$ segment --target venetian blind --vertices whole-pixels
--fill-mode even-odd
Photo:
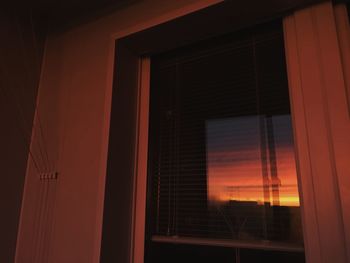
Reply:
[[[282,27],[278,22],[250,30],[214,39],[152,57],[150,131],[148,185],[148,236],[155,241],[184,240],[198,242],[205,240],[219,244],[226,244],[231,241],[256,244],[263,242],[273,247],[276,242],[286,243],[286,247],[302,247],[302,241],[299,200],[293,144],[293,140],[284,52]]]

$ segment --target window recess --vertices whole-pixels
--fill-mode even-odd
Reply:
[[[298,189],[293,142],[282,30],[280,23],[272,23],[215,39],[151,57],[150,135],[149,144],[146,250],[148,257],[164,243],[198,246],[223,247],[232,248],[238,263],[239,249],[243,249],[242,256],[248,258],[247,249],[285,252],[287,257],[289,252],[300,253],[299,259],[293,262],[303,262],[303,242]]]

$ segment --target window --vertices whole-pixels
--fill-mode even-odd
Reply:
[[[279,22],[266,25],[203,42],[152,57],[151,80],[150,137],[149,148],[146,247],[146,262],[184,262],[214,260],[222,262],[245,262],[263,258],[272,262],[304,262],[302,232],[288,92],[288,86],[285,66],[282,27]]]

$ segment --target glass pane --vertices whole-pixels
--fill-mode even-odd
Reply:
[[[289,115],[277,115],[268,117],[262,116],[250,116],[210,120],[206,122],[207,157],[208,205],[212,219],[211,223],[213,228],[218,228],[218,221],[212,218],[224,218],[225,227],[229,229],[233,238],[245,240],[277,240],[290,241],[302,243],[298,189],[293,144],[291,120]]]
[[[253,202],[259,204],[264,204],[264,194],[262,173],[259,132],[259,117],[254,116],[252,117],[241,117],[224,119],[212,120],[207,121],[206,129],[207,139],[208,202],[212,207],[217,208],[229,202]]]
[[[283,251],[284,259],[289,258],[288,254],[303,255],[303,243],[292,129],[290,113],[288,85],[285,64],[282,27],[279,21],[250,31],[210,40],[167,53],[157,55],[152,58],[152,69],[149,156],[148,213],[146,246],[149,246],[147,251],[154,251],[165,247],[175,253],[180,244],[186,250],[190,246],[201,246],[225,248],[229,254],[237,259],[242,251],[241,263],[248,256],[242,252],[246,249],[271,251],[271,253],[254,253],[256,261],[261,257],[278,259],[276,251]],[[213,256],[216,250],[212,249]]]

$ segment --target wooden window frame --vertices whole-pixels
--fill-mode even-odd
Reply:
[[[255,1],[254,9],[249,1],[225,1],[189,14],[116,40],[115,47],[115,62],[109,143],[104,208],[101,253],[100,262],[143,263],[145,221],[148,132],[148,118],[150,63],[150,56],[212,37],[235,31],[247,27],[290,14],[295,10],[321,1],[312,0],[275,1]],[[312,168],[310,163],[303,161],[298,165],[303,168],[298,175],[302,185],[299,190],[301,195],[303,223],[307,226],[303,228],[305,244],[307,244],[306,253],[307,262],[326,262],[317,260],[322,253],[320,244],[322,237],[315,238],[314,231],[307,216],[317,217],[317,212],[311,208],[314,207],[313,184],[304,183],[306,175]],[[293,121],[294,130],[299,132],[296,136],[297,148],[296,158],[301,158],[300,154],[308,152],[308,146],[302,145],[300,140],[308,134],[304,131],[299,131],[303,126],[299,119]],[[296,101],[298,94],[291,92],[292,102],[292,114],[299,116],[305,115]],[[313,197],[309,200],[303,197],[304,193],[310,193]],[[294,90],[295,84],[291,84],[289,88]],[[287,72],[290,78],[290,66]]]

